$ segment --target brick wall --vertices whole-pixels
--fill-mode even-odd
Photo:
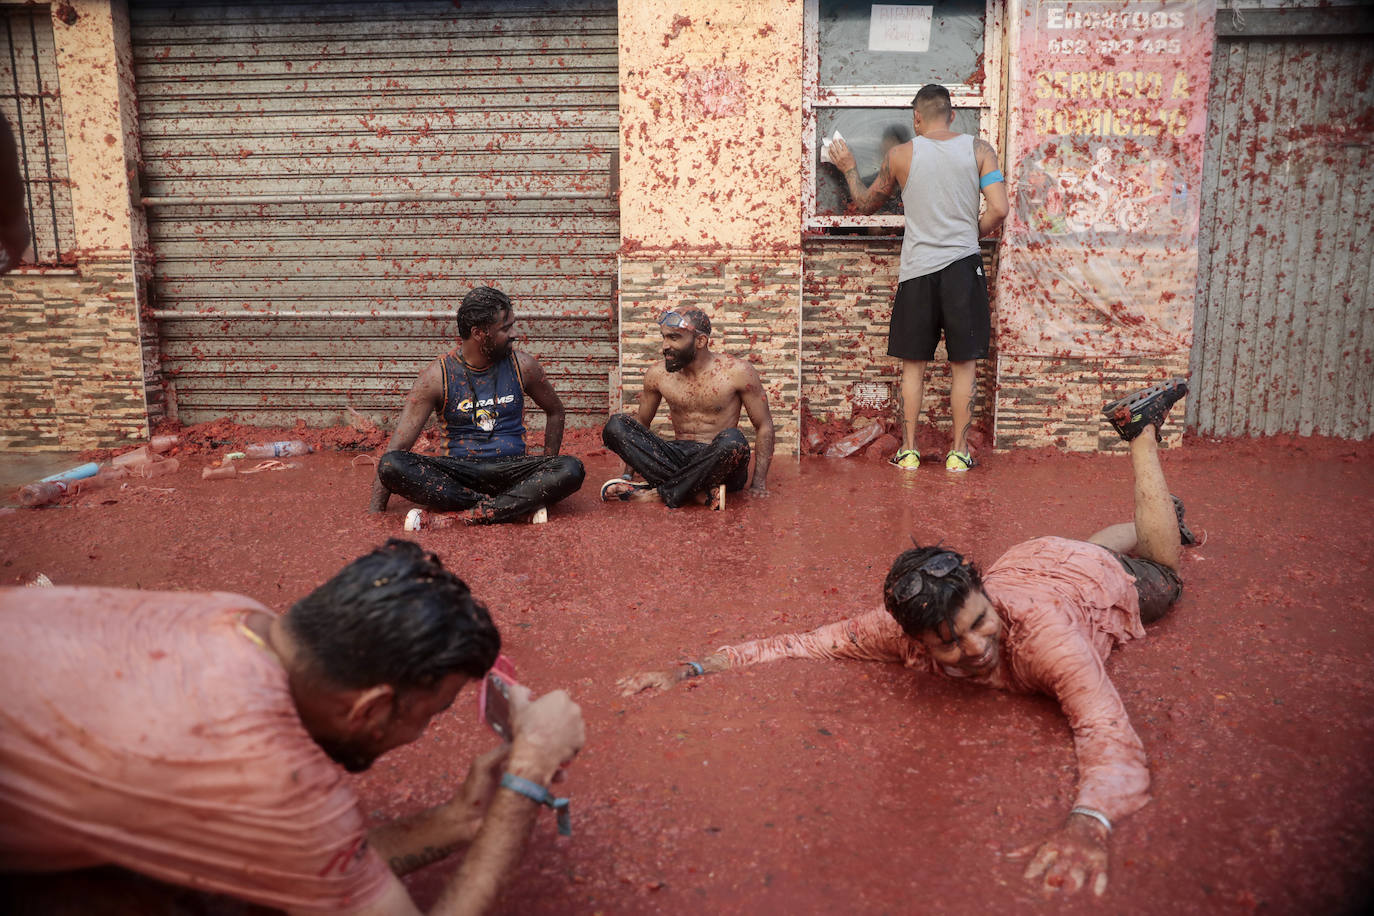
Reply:
[[[1166,377],[1188,374],[1188,353],[1173,357],[1114,359],[1059,358],[1001,355],[998,362],[996,418],[996,441],[999,448],[1035,447],[1049,445],[1076,451],[1124,451],[1125,445],[1099,414],[1102,404]],[[1186,405],[1181,403],[1170,414],[1172,422],[1165,430],[1165,445],[1180,446]]]
[[[701,307],[713,321],[712,347],[715,351],[749,359],[761,376],[774,420],[776,432],[776,455],[797,454],[799,439],[798,345],[800,254],[785,255],[744,253],[719,255],[623,256],[620,264],[621,396],[625,405],[634,404],[648,366],[661,360],[661,338],[656,322],[668,308]],[[659,412],[654,429],[669,429],[665,406]],[[752,425],[742,416],[740,427],[752,440]]]
[[[108,447],[147,435],[142,348],[138,335],[134,284],[129,259],[85,259],[79,271],[19,273],[0,278],[0,450],[48,450]]]
[[[899,420],[898,404],[900,361],[886,355],[889,319],[897,282],[901,237],[846,237],[810,238],[803,248],[802,395],[812,415],[821,420],[852,415],[855,384],[877,382],[887,384],[891,393],[890,411]],[[949,405],[950,373],[942,341],[928,370],[921,423],[935,425],[947,436],[951,422]],[[991,425],[993,378],[991,359],[980,365],[974,425]]]

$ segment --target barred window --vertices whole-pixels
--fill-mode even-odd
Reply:
[[[18,152],[24,187],[24,205],[32,242],[19,263],[31,266],[57,266],[74,262],[74,232],[52,22],[47,5],[0,6],[0,97],[0,108],[10,125]]]

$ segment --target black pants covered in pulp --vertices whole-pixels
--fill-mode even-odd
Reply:
[[[686,440],[664,440],[628,414],[617,414],[611,418],[603,429],[603,443],[659,491],[665,505],[674,509],[688,503],[694,493],[705,492],[723,483],[730,493],[741,490],[747,485],[750,448],[744,435],[736,428],[723,430],[709,444]]]
[[[388,490],[415,503],[437,511],[480,510],[483,523],[497,523],[535,511],[565,498],[580,489],[585,476],[584,466],[576,457],[562,455],[545,457],[525,456],[483,459],[467,459],[421,455],[406,451],[390,451],[378,463],[378,477]]]

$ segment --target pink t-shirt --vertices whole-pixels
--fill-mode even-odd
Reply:
[[[312,740],[299,720],[283,669],[274,656],[248,638],[240,624],[246,612],[266,610],[246,597],[222,593],[149,592],[96,588],[0,589],[0,869],[48,872],[112,863],[171,882],[283,909],[333,911],[371,904],[390,883],[388,867],[367,843],[364,820],[345,775]]]
[[[1004,622],[1003,664],[986,676],[970,677],[934,662],[920,641],[908,637],[884,608],[800,634],[787,634],[720,649],[736,667],[783,658],[843,658],[894,662],[994,688],[1050,694],[1059,700],[1073,730],[1080,777],[1076,805],[1093,808],[1114,819],[1128,815],[1148,803],[1149,775],[1145,751],[1103,666],[1115,645],[1144,635],[1133,578],[1113,555],[1095,544],[1048,536],[1013,546],[984,572],[984,591]]]

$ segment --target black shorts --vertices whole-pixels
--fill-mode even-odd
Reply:
[[[1110,551],[1135,580],[1139,601],[1141,620],[1143,624],[1150,624],[1162,618],[1179,598],[1183,589],[1183,583],[1176,571],[1154,561]]]
[[[934,273],[909,279],[898,284],[891,317],[887,355],[906,360],[928,361],[933,358],[943,328],[948,356],[952,363],[986,358],[989,354],[990,332],[990,310],[981,254],[975,254],[957,261]]]

